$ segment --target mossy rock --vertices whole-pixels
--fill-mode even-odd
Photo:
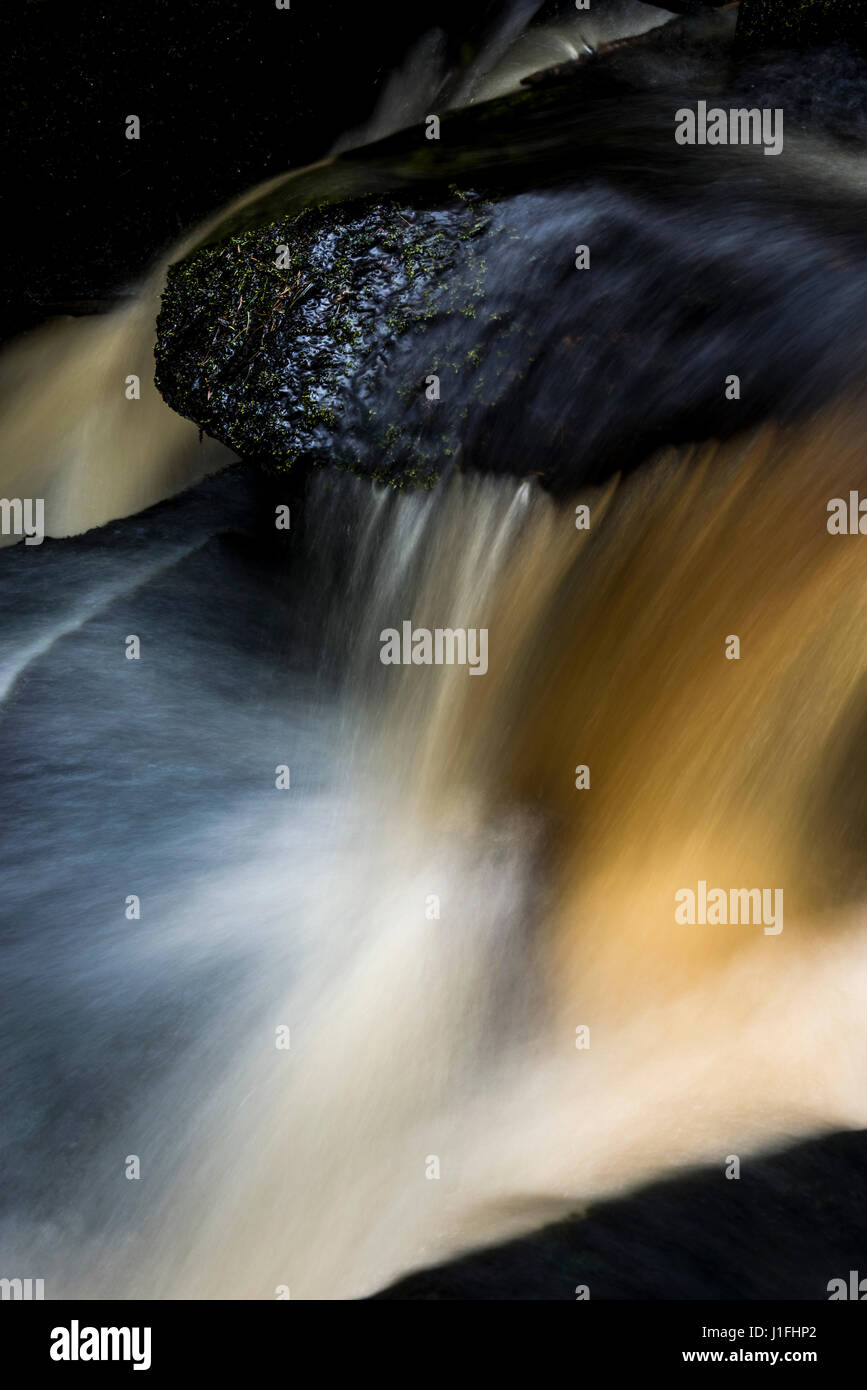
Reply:
[[[486,310],[486,246],[508,230],[494,205],[455,189],[435,206],[421,207],[389,197],[317,206],[203,249],[169,272],[158,328],[157,383],[170,404],[240,454],[286,469],[299,460],[336,464],[399,484],[431,485],[458,448],[456,412],[438,409],[460,375],[463,395],[471,375],[473,394],[483,408],[492,406],[506,388],[505,358],[496,354],[499,342],[511,334],[510,324]],[[515,354],[509,354],[509,374],[514,372]]]
[[[800,181],[782,182],[760,146],[685,149],[674,140],[674,113],[696,94],[743,103],[732,82],[732,16],[702,18],[697,32],[676,21],[636,47],[616,48],[609,58],[468,110],[443,114],[440,140],[427,141],[423,125],[280,180],[216,219],[187,258],[169,269],[158,326],[156,383],[169,405],[243,457],[279,472],[301,465],[335,465],[400,486],[429,486],[454,466],[539,478],[554,490],[568,491],[639,463],[659,447],[679,440],[730,436],[768,415],[812,409],[867,365],[839,327],[867,311],[861,279],[843,276],[863,227],[863,208],[805,198]],[[771,63],[766,81],[773,106],[788,100],[784,85],[805,66],[797,59]],[[684,72],[679,57],[691,31],[688,85],[660,86],[659,71]],[[732,371],[745,383],[736,407],[722,386]],[[575,264],[582,245],[590,247],[590,270]],[[801,331],[805,311],[815,325],[810,336]],[[816,103],[823,120],[833,104]]]
[[[573,190],[601,170],[652,190],[679,161],[671,132],[671,98],[637,110],[628,100],[643,89],[642,64],[653,63],[653,44],[680,48],[685,41],[680,21],[634,54],[626,47],[574,74],[461,111],[443,113],[440,140],[427,140],[423,124],[280,181],[213,220],[190,255],[169,269],[158,324],[155,380],[168,404],[242,456],[281,471],[299,464],[334,464],[399,485],[429,486],[455,462],[519,473],[530,468],[527,434],[503,423],[510,414],[533,412],[535,363],[547,337],[571,346],[582,297],[573,263],[578,233],[566,208],[553,221],[538,200],[553,190]],[[558,406],[539,413],[533,436],[538,472],[551,472],[558,454],[570,474],[579,467]],[[712,66],[723,62],[733,26],[718,22],[707,43]],[[563,389],[568,389],[568,367],[553,360]],[[596,332],[589,322],[579,337],[586,346]],[[540,304],[559,305],[546,324]],[[643,141],[642,164],[636,171],[634,150]]]

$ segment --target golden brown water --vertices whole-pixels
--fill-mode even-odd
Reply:
[[[828,535],[826,501],[857,487],[864,472],[860,406],[846,404],[789,433],[771,426],[745,441],[665,456],[632,478],[590,495],[591,531],[574,530],[574,504],[558,506],[524,486],[456,479],[440,500],[404,498],[394,505],[391,524],[406,546],[411,509],[419,568],[410,586],[413,622],[488,626],[491,668],[477,680],[463,668],[385,668],[377,666],[388,557],[349,652],[371,694],[347,785],[363,822],[334,879],[322,884],[322,960],[273,1015],[297,1025],[288,1067],[256,1037],[218,1078],[211,1103],[194,1120],[199,1156],[160,1211],[140,1285],[187,1297],[267,1297],[283,1283],[299,1298],[368,1294],[405,1271],[523,1230],[689,1163],[725,1164],[807,1133],[865,1123],[867,935],[857,853],[863,827],[864,627],[867,581],[858,538]],[[785,894],[784,930],[767,936],[759,924],[678,926],[673,895],[702,878],[715,887],[779,887]],[[442,895],[441,918],[424,918],[427,894]],[[590,789],[574,789],[576,764],[590,765]],[[724,658],[728,635],[741,637],[740,661]],[[576,1048],[576,1028],[590,1027],[590,1048]],[[424,1176],[431,1155],[442,1164],[438,1181]]]

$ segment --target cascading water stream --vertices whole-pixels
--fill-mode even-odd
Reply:
[[[6,702],[3,755],[7,768],[27,749],[29,778],[15,778],[4,880],[15,936],[5,963],[14,978],[5,1161],[18,1173],[35,1150],[52,1156],[29,1170],[26,1221],[11,1199],[3,1239],[21,1266],[43,1269],[57,1294],[267,1297],[282,1283],[303,1298],[363,1295],[416,1265],[510,1234],[675,1166],[776,1143],[803,1132],[864,1121],[861,1012],[867,962],[860,881],[839,901],[848,856],[824,805],[829,761],[844,765],[863,714],[864,652],[851,641],[867,600],[857,555],[813,525],[831,477],[842,491],[858,469],[860,433],[844,411],[795,436],[761,435],[718,456],[662,462],[619,487],[588,495],[600,522],[598,537],[577,542],[571,512],[524,484],[456,479],[431,496],[394,497],[351,478],[321,478],[308,500],[307,561],[296,562],[288,596],[240,549],[211,536],[174,563],[171,579],[151,573],[45,652]],[[673,935],[673,892],[698,879],[753,883],[768,878],[786,888],[786,929],[774,938],[753,927]],[[482,681],[462,667],[383,667],[382,627],[434,623],[488,628],[491,667]],[[234,471],[166,507],[166,530],[256,529]],[[318,584],[329,527],[339,515],[355,517],[350,583],[331,596]],[[729,612],[765,656],[758,673],[723,684],[714,673]],[[297,613],[316,611],[317,666],[346,676],[314,685]],[[800,551],[772,536],[797,480]],[[121,1167],[127,1153],[143,1157],[148,1201],[133,1201]],[[114,652],[128,631],[142,632],[147,660],[124,671]],[[574,762],[592,764],[595,796],[575,808]],[[63,864],[37,886],[30,867],[59,841]],[[76,1105],[57,1114],[49,1098],[58,1081],[77,1090]],[[52,689],[61,677],[68,692],[67,721],[58,727]],[[292,765],[292,792],[274,790],[273,766]],[[141,922],[123,920],[126,892],[142,897]],[[696,736],[711,718],[720,733],[699,755]],[[740,615],[760,579],[765,597],[761,611]],[[209,601],[216,583],[232,599],[215,618]],[[595,1047],[576,1051],[575,1028],[590,1025]],[[623,615],[617,644],[607,634],[611,613]],[[439,1183],[424,1177],[431,1156],[442,1164]],[[281,1026],[290,1028],[290,1049],[274,1047]],[[744,495],[756,498],[746,518],[735,521]]]
[[[5,1021],[0,1239],[5,1266],[44,1276],[49,1297],[140,1297],[333,1298],[369,1295],[407,1271],[522,1231],[668,1172],[782,1145],[800,1135],[867,1123],[867,928],[862,870],[867,584],[856,546],[826,530],[826,501],[863,483],[863,402],[857,393],[787,427],[770,424],[729,442],[665,451],[636,473],[557,502],[530,481],[452,473],[431,493],[403,494],[331,470],[312,475],[289,552],[254,479],[166,407],[151,384],[160,269],[132,307],[97,323],[55,326],[12,347],[3,366],[6,491],[44,495],[50,534],[71,539],[5,551],[0,744],[8,825],[3,845]],[[677,925],[674,894],[698,881],[785,890],[785,927]],[[490,647],[484,677],[460,665],[383,665],[382,633],[412,627],[486,630]],[[774,226],[804,274],[801,303],[826,330],[831,361],[846,319],[834,268],[811,233]],[[500,45],[477,90],[488,96],[521,52]],[[587,192],[587,214],[634,216],[604,185]],[[660,257],[680,253],[671,222],[647,218]],[[710,256],[729,254],[732,221],[709,229]],[[725,662],[727,634],[738,633],[750,661]],[[124,399],[126,374],[141,375],[142,401]],[[127,634],[141,636],[141,661],[123,660]],[[575,529],[575,503],[590,506],[591,530]],[[142,1182],[125,1180],[128,1155],[140,1157]],[[862,262],[852,267],[853,303],[866,283]],[[275,788],[275,768],[291,767],[291,789]],[[590,766],[591,789],[576,788],[576,765]],[[564,212],[539,198],[539,218]]]

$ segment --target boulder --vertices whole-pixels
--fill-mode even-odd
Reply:
[[[328,463],[401,486],[431,486],[450,467],[536,476],[555,491],[566,491],[636,464],[665,443],[733,434],[773,413],[782,418],[815,407],[865,368],[860,327],[867,305],[861,199],[823,190],[812,199],[802,179],[785,181],[760,147],[683,147],[674,140],[675,112],[695,93],[724,102],[734,90],[729,62],[734,15],[672,21],[651,39],[587,62],[580,78],[563,74],[495,101],[443,116],[436,140],[424,124],[283,181],[219,221],[189,257],[169,270],[158,327],[156,383],[170,405],[245,458],[277,471]],[[689,87],[665,84],[672,44]]]

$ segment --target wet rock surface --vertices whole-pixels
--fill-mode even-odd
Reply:
[[[245,458],[277,470],[329,463],[402,486],[429,486],[454,466],[537,477],[559,493],[637,464],[665,444],[734,434],[772,415],[784,420],[817,407],[867,369],[859,328],[867,306],[867,251],[861,195],[797,139],[804,134],[856,139],[867,118],[865,65],[850,48],[821,50],[806,86],[799,56],[732,66],[733,16],[710,14],[672,24],[570,74],[443,118],[440,140],[427,141],[423,125],[339,158],[272,191],[213,230],[207,243],[170,270],[158,326],[156,383],[170,405]],[[709,103],[788,104],[787,147],[770,158],[760,145],[691,148],[674,142],[675,114],[698,91]],[[658,85],[661,57],[670,66],[672,47],[686,55],[683,86]],[[793,158],[805,177],[790,177]]]
[[[864,1271],[864,1248],[867,1229],[863,1206],[853,1208],[852,1195],[860,1189],[867,1146],[867,1133],[830,1135],[745,1164],[739,1182],[726,1182],[721,1172],[699,1171],[652,1185],[622,1199],[598,1204],[587,1213],[526,1236],[411,1275],[376,1296],[379,1300],[575,1300],[576,1285],[587,1285],[590,1299],[827,1300],[829,1280],[848,1277],[849,1269]]]

